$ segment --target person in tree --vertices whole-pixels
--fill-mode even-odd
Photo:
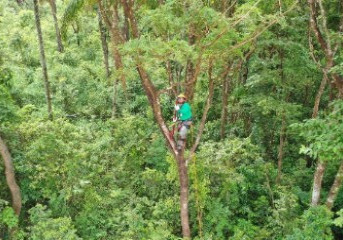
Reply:
[[[181,94],[177,96],[177,98],[175,108],[176,114],[173,120],[174,122],[178,121],[178,139],[177,144],[178,150],[181,150],[184,146],[188,130],[190,129],[192,122],[192,113],[190,104],[187,101],[187,97],[183,94]]]

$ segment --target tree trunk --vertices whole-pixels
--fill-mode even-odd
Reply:
[[[318,114],[319,109],[320,101],[325,89],[326,85],[328,81],[328,77],[326,71],[323,75],[323,77],[319,88],[315,98],[315,101],[313,109],[312,118],[316,118]]]
[[[283,157],[285,141],[285,135],[286,125],[285,116],[283,116],[282,119],[282,124],[280,134],[280,139],[278,155],[278,172],[276,182],[278,185],[280,182],[282,173],[282,169]]]
[[[48,77],[47,67],[46,62],[44,46],[41,28],[39,11],[38,2],[37,0],[33,0],[34,6],[35,21],[39,43],[40,53],[40,57],[43,74],[44,81],[45,87],[45,92],[48,110],[49,118],[51,120],[53,120],[53,116],[51,100],[50,85]]]
[[[184,158],[184,152],[185,151],[181,150],[177,158],[178,168],[179,172],[180,190],[180,212],[182,231],[183,238],[190,239],[191,236],[189,223],[188,202],[188,176],[186,162]]]
[[[22,203],[20,189],[16,181],[14,169],[12,161],[11,156],[7,147],[7,146],[3,140],[0,135],[0,149],[1,155],[3,159],[5,168],[5,172],[7,184],[10,190],[12,197],[12,206],[17,216],[19,216],[21,211]]]
[[[224,15],[226,13],[227,7],[227,0],[222,0],[221,3],[221,10],[223,11],[221,11]]]
[[[119,45],[124,43],[124,39],[120,31],[119,24],[118,20],[119,21],[117,5],[114,5],[112,11],[112,17],[111,21],[110,19],[106,13],[106,12],[103,5],[102,0],[98,0],[98,4],[101,12],[101,15],[108,28],[110,31],[110,37],[112,45],[112,50],[114,61],[115,67],[119,74],[119,79],[122,85],[123,90],[125,95],[125,98],[128,99],[128,97],[126,88],[126,79],[124,74],[122,70],[123,70],[123,66],[122,57],[119,51],[118,45],[119,47]],[[116,78],[113,82],[113,90],[114,88],[113,94],[112,113],[112,117],[114,117],[116,113],[114,112],[116,109],[116,94],[117,96],[116,89],[117,80]]]
[[[23,0],[16,0],[17,4],[20,6],[23,4]]]
[[[320,200],[320,195],[322,183],[322,181],[324,174],[326,166],[326,162],[320,162],[318,158],[318,163],[315,174],[314,175],[314,180],[313,185],[312,196],[311,205],[314,206],[318,205]]]
[[[325,87],[329,79],[328,73],[333,66],[334,53],[332,50],[330,36],[326,33],[328,33],[328,29],[326,23],[326,16],[322,15],[321,27],[318,26],[316,4],[317,1],[312,0],[308,0],[308,4],[310,9],[310,26],[319,44],[325,55],[326,65],[323,69],[320,64],[315,58],[313,51],[313,46],[311,40],[311,33],[309,33],[309,37],[310,49],[312,53],[312,57],[319,67],[322,68],[323,76],[318,92],[316,96],[312,116],[312,118],[316,118],[318,114],[319,106],[321,97],[325,89]],[[311,205],[314,206],[318,205],[320,198],[320,194],[323,176],[325,171],[326,163],[322,163],[318,158],[318,163],[314,177]],[[325,40],[323,33],[327,35]],[[321,4],[319,8],[322,8]]]
[[[119,77],[122,84],[123,90],[126,97],[126,80],[125,76],[122,71],[123,70],[123,66],[122,57],[119,51],[118,45],[119,47],[119,45],[124,43],[124,39],[120,31],[119,25],[119,21],[118,12],[117,6],[113,6],[113,15],[111,29],[110,29],[113,41],[113,53],[115,61],[115,65],[117,70],[120,71],[120,77]]]
[[[125,16],[124,15],[124,20],[123,31],[125,38],[126,41],[129,41],[130,39],[129,23],[129,21],[127,17]]]
[[[56,4],[55,0],[49,0],[49,1],[51,8],[54,21],[55,30],[56,34],[57,43],[58,47],[58,50],[61,54],[64,50],[64,48],[62,42],[60,30],[58,24],[57,15],[57,11]]]
[[[320,196],[322,181],[326,165],[326,163],[322,163],[318,158],[318,163],[314,176],[313,188],[312,195],[311,205],[314,206],[318,205],[320,198]],[[312,115],[312,118],[316,118],[318,114],[320,100],[325,88],[328,79],[326,73],[327,72],[324,72],[322,81],[315,99],[315,102]]]
[[[107,41],[106,34],[106,29],[103,24],[102,19],[101,13],[99,9],[97,11],[98,18],[98,22],[100,35],[102,47],[104,60],[104,64],[106,72],[107,79],[110,75],[109,62],[109,53]]]
[[[117,112],[117,88],[118,82],[117,80],[118,79],[114,80],[113,89],[113,95],[112,110],[112,119],[115,119]]]
[[[341,162],[340,166],[337,173],[335,177],[334,183],[332,185],[326,201],[326,205],[330,210],[333,206],[334,202],[336,199],[343,180],[343,162]]]
[[[116,69],[116,70],[120,72],[119,74],[119,78],[124,92],[126,97],[126,90],[127,88],[126,83],[126,79],[122,71],[123,70],[123,66],[122,57],[119,51],[118,46],[119,45],[117,41],[116,39],[115,41],[115,37],[113,37],[115,33],[114,32],[112,28],[111,31],[111,39],[114,62]]]
[[[220,133],[221,139],[224,139],[225,137],[225,128],[227,123],[228,107],[228,99],[230,83],[230,76],[229,78],[227,74],[223,79],[223,85],[222,102],[221,121],[221,126]]]
[[[282,174],[282,168],[284,149],[285,140],[286,122],[286,118],[285,113],[282,113],[282,121],[281,125],[279,141],[278,158],[278,172],[276,180],[276,183],[279,184],[281,180]],[[284,62],[284,53],[282,48],[281,48],[277,51],[279,52],[280,62],[280,77],[282,85],[285,84]],[[283,86],[282,88],[282,92],[286,91],[285,90]],[[285,101],[287,102],[289,97],[286,97]],[[280,12],[281,10],[281,2],[280,4]],[[279,40],[279,35],[278,38]]]

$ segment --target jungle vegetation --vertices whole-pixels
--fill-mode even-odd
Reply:
[[[208,239],[256,240],[260,239],[315,240],[343,239],[343,99],[343,2],[338,0],[62,0],[0,0],[0,161],[0,229],[0,239],[60,240],[93,239],[144,240]],[[185,93],[193,111],[193,124],[187,137],[186,147],[180,151],[170,133],[176,95]]]

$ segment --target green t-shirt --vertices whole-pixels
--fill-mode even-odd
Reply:
[[[179,119],[179,120],[183,121],[188,120],[192,118],[192,114],[190,104],[186,102],[185,103],[181,105],[179,110],[177,111],[177,115]]]

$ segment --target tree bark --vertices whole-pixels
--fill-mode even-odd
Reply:
[[[111,114],[112,119],[115,119],[116,118],[117,110],[117,88],[118,82],[116,78],[114,81],[113,88],[113,92],[112,107],[112,116]]]
[[[320,102],[321,98],[323,94],[328,81],[328,77],[326,73],[324,73],[323,76],[321,83],[315,98],[315,101],[312,114],[312,118],[316,118],[318,114]]]
[[[322,181],[326,166],[326,162],[320,162],[318,159],[318,163],[315,174],[314,175],[314,180],[313,185],[312,196],[311,205],[314,206],[318,205],[319,204]]]
[[[123,90],[126,98],[127,98],[126,83],[126,79],[124,73],[122,72],[123,68],[123,63],[121,54],[120,54],[118,46],[124,43],[124,39],[122,35],[120,30],[118,20],[119,22],[118,15],[118,10],[116,5],[114,5],[112,10],[110,11],[112,16],[112,18],[111,18],[107,15],[103,5],[102,0],[98,0],[98,4],[101,12],[101,15],[108,28],[110,32],[110,37],[112,45],[112,51],[116,70],[119,72],[119,79],[122,85]],[[114,80],[114,86],[115,84],[115,80]]]
[[[189,238],[189,240],[191,236],[189,223],[188,202],[188,176],[186,162],[184,158],[184,148],[182,148],[177,158],[179,175],[180,187],[180,213],[182,230],[183,238]]]
[[[15,178],[15,174],[13,164],[10,153],[7,147],[7,146],[3,140],[0,135],[0,149],[1,155],[3,159],[5,168],[5,172],[7,184],[10,190],[12,198],[12,206],[17,216],[19,216],[21,211],[22,203],[21,195],[19,186],[18,185]]]
[[[40,52],[40,57],[43,74],[44,83],[45,87],[45,92],[48,110],[49,119],[53,121],[53,116],[51,99],[50,86],[47,69],[45,54],[44,45],[41,28],[39,11],[38,2],[37,0],[33,0],[34,6],[35,21],[36,25],[37,32],[39,44]]]
[[[58,24],[57,15],[57,11],[56,4],[55,0],[49,0],[49,4],[50,4],[54,21],[55,30],[56,34],[57,46],[58,46],[58,50],[61,54],[64,50],[64,47],[62,43],[61,35],[60,30]]]
[[[282,173],[282,169],[283,157],[284,151],[285,139],[286,123],[285,116],[283,116],[282,119],[282,124],[280,134],[279,150],[278,153],[278,172],[277,176],[276,183],[279,184],[281,179]]]
[[[342,184],[343,178],[343,161],[342,161],[339,168],[334,180],[334,182],[332,185],[326,201],[326,206],[330,209],[332,209],[334,203],[337,197],[337,195]]]
[[[102,46],[104,61],[104,65],[106,73],[107,78],[109,78],[110,74],[109,63],[109,53],[106,34],[106,29],[103,24],[102,19],[101,13],[99,9],[97,9],[98,21],[100,36]]]
[[[227,122],[228,108],[228,101],[230,78],[226,76],[223,80],[223,85],[222,102],[221,121],[221,125],[220,134],[222,141],[225,137],[225,127]]]
[[[115,67],[119,74],[119,79],[121,83],[124,93],[126,99],[128,99],[127,89],[126,82],[126,78],[123,72],[123,65],[122,56],[119,50],[118,46],[124,43],[124,37],[123,37],[119,27],[119,23],[118,8],[117,3],[114,4],[111,12],[112,18],[107,15],[105,9],[103,5],[102,0],[98,0],[98,4],[100,9],[100,13],[102,17],[110,32],[110,38],[112,45],[112,54],[114,59],[114,63]],[[115,118],[117,109],[116,104],[117,106],[117,85],[118,79],[114,79],[113,84],[113,90],[112,113],[112,118]]]
[[[279,140],[278,159],[278,172],[276,180],[276,183],[279,184],[281,180],[282,174],[282,169],[284,150],[285,139],[286,123],[286,118],[285,113],[282,113],[282,120],[280,134]],[[278,51],[279,52],[280,62],[280,77],[282,85],[285,84],[285,80],[284,63],[284,54],[283,49],[280,48]],[[288,97],[286,97],[285,99],[286,103],[288,101]],[[280,7],[280,13],[281,11],[281,4],[279,1]],[[282,90],[284,93],[285,89],[282,87],[283,88]]]
[[[227,122],[228,112],[228,99],[230,84],[230,80],[231,80],[228,74],[225,74],[223,78],[223,83],[222,102],[221,119],[221,123],[220,134],[222,141],[225,137],[225,127]],[[228,73],[230,72],[226,72]]]
[[[125,38],[126,41],[129,41],[130,39],[129,23],[129,21],[127,17],[125,16],[124,15],[124,20],[123,31]]]

